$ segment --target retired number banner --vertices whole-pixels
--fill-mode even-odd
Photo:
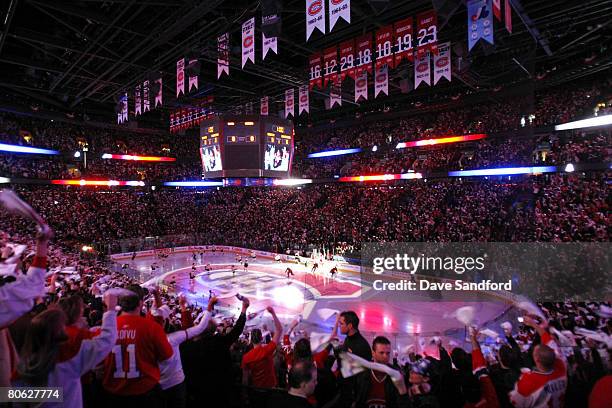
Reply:
[[[323,87],[327,86],[328,82],[334,83],[338,75],[338,67],[337,60],[338,56],[337,47],[333,46],[324,50],[323,61],[324,59],[324,64]]]
[[[217,73],[218,80],[223,73],[229,75],[229,33],[226,33],[218,37],[218,50]]]
[[[389,67],[389,68],[393,68],[393,63],[394,59],[392,46],[393,32],[393,25],[389,25],[382,28],[376,32],[376,70],[378,70],[385,65]]]
[[[435,10],[424,12],[417,15],[417,58],[422,58],[428,50],[433,54],[437,54],[437,16]]]
[[[413,38],[413,18],[411,17],[394,23],[394,40],[396,49],[395,53],[394,64],[395,68],[399,65],[405,57],[410,61],[414,61]]]
[[[372,73],[372,34],[368,33],[356,39],[357,63],[355,73],[356,77],[360,76],[362,72]]]
[[[321,64],[321,53],[316,53],[311,56],[309,60],[310,62],[310,70],[309,81],[310,89],[313,89],[315,87],[322,88]]]
[[[355,44],[354,40],[350,40],[344,42],[340,44],[340,72],[342,82],[348,76],[355,79],[355,66],[354,62],[355,60],[354,56]]]

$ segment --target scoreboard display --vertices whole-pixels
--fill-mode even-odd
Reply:
[[[241,116],[218,116],[201,123],[200,136],[200,152],[202,160],[204,178],[239,177],[289,177],[293,155],[294,143],[294,132],[292,122],[265,116],[243,115]]]

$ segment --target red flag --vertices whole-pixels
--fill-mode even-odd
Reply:
[[[413,18],[412,17],[399,21],[394,24],[394,40],[396,49],[394,63],[395,68],[401,63],[404,58],[406,58],[410,61],[414,60],[412,39],[413,41]]]
[[[393,32],[393,25],[388,25],[376,31],[376,70],[379,70],[382,66],[386,65],[390,68],[393,68],[393,61],[394,61],[392,44]]]
[[[424,12],[417,15],[417,58],[423,58],[427,50],[430,50],[432,53],[437,54],[437,13],[432,9],[431,11]]]
[[[341,81],[344,81],[347,75],[354,79],[355,79],[355,60],[354,56],[355,44],[354,40],[350,40],[340,44],[340,65]]]
[[[309,81],[310,89],[317,87],[322,88],[321,63],[321,53],[316,53],[311,56],[309,60],[310,64],[310,77]]]
[[[368,33],[362,36],[361,36],[356,39],[357,62],[356,65],[355,76],[359,77],[363,71],[364,72],[372,73],[372,33]]]

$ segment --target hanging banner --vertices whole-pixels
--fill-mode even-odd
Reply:
[[[364,72],[372,73],[372,34],[368,33],[356,39],[357,63],[355,72],[355,76],[358,77]]]
[[[262,31],[262,60],[265,60],[265,58],[269,50],[273,51],[276,55],[278,55],[277,46],[277,37],[266,38],[265,34]]]
[[[162,104],[162,96],[163,86],[162,79],[161,77],[154,81],[158,84],[159,88],[158,92],[156,94],[155,99],[154,108],[157,108],[159,105],[161,108]]]
[[[245,105],[245,114],[248,115],[252,115],[253,113],[253,103],[251,102],[247,102]]]
[[[437,13],[432,9],[431,11],[424,12],[417,15],[417,58],[422,58],[428,50],[433,54],[437,54]]]
[[[311,56],[309,60],[310,67],[309,82],[310,89],[313,89],[315,87],[322,88],[321,64],[321,53],[316,53]]]
[[[293,118],[294,116],[294,90],[292,87],[291,89],[287,89],[285,92],[285,118],[288,118],[290,114]]]
[[[150,105],[149,86],[149,82],[150,81],[146,80],[143,83],[143,109],[143,113],[146,112],[150,111]]]
[[[493,16],[491,8],[491,0],[468,0],[467,6],[468,10],[468,50],[471,50],[473,47],[481,38],[493,45],[494,44],[493,31]]]
[[[438,49],[438,55],[434,55],[434,85],[436,85],[441,78],[446,78],[450,83],[451,79],[451,57],[450,42],[448,42],[439,44]]]
[[[325,0],[306,0],[306,40],[307,42],[315,28],[319,30],[322,34],[325,34]]]
[[[135,116],[137,116],[141,114],[141,108],[142,110],[141,101],[141,87],[142,86],[138,85],[135,88]]]
[[[122,112],[121,110],[122,118],[122,123],[127,122],[128,120],[128,95],[126,91],[122,96]]]
[[[325,88],[329,82],[335,82],[338,75],[338,66],[337,61],[338,55],[336,46],[333,46],[324,50],[323,58],[324,64],[324,69],[323,80],[324,78],[323,87]]]
[[[193,87],[196,90],[198,90],[198,77],[197,75],[195,76],[189,76],[189,81],[188,92],[191,92]],[[191,59],[189,62],[190,65],[195,63],[198,61],[195,59]]]
[[[378,70],[385,65],[390,68],[393,68],[393,63],[394,59],[392,46],[393,34],[393,25],[388,25],[376,31],[375,38],[376,36],[376,58],[375,69]]]
[[[229,33],[226,33],[218,37],[218,50],[217,73],[218,80],[223,73],[229,75]]]
[[[301,115],[303,111],[304,112],[309,113],[309,90],[307,85],[304,85],[299,87],[299,106],[298,115]]]
[[[430,56],[428,52],[421,58],[416,60],[414,66],[415,72],[414,71],[415,84],[415,89],[423,82],[427,84],[427,85],[431,85],[430,62]]]
[[[268,116],[269,112],[269,106],[268,97],[266,96],[264,97],[262,97],[260,101],[260,115],[264,116]]]
[[[254,17],[242,23],[242,69],[246,64],[246,62],[250,60],[253,63],[255,63],[255,42],[254,38],[255,30],[255,19]]]
[[[344,42],[340,44],[340,72],[342,82],[348,76],[354,79],[355,78],[354,57],[354,40],[350,40]]]
[[[337,103],[340,106],[342,106],[342,95],[341,93],[342,83],[339,77],[337,76],[336,76],[330,88],[330,106],[329,104],[330,109],[334,107]]]
[[[505,14],[505,26],[508,32],[512,34],[512,10],[510,2],[510,0],[505,0],[504,12]]]
[[[493,8],[493,12],[498,21],[501,21],[501,0],[493,0],[492,6]]]
[[[184,94],[184,66],[185,60],[186,59],[182,58],[177,61],[176,82],[176,94],[177,98],[182,94]]]
[[[394,23],[394,36],[395,50],[394,67],[398,67],[404,58],[406,58],[410,61],[414,61],[413,48],[413,18],[411,17]]]
[[[367,72],[363,72],[360,76],[356,78],[355,83],[355,102],[357,102],[362,98],[366,100],[368,99],[368,76]]]
[[[330,25],[329,32],[333,29],[338,19],[341,18],[350,24],[350,0],[329,0],[329,17]]]
[[[383,66],[375,71],[375,99],[381,92],[388,96],[388,66]]]

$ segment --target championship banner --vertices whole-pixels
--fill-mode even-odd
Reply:
[[[253,63],[255,63],[255,43],[254,39],[255,29],[255,19],[254,17],[242,23],[242,68],[245,68],[246,62],[250,60]]]
[[[317,53],[312,55],[309,59],[310,69],[309,79],[309,83],[310,89],[317,87],[322,88],[321,65],[321,53]]]
[[[121,113],[122,117],[122,123],[128,121],[128,95],[126,91],[122,96],[122,109]]]
[[[344,42],[340,44],[340,72],[342,82],[348,76],[355,79],[354,56],[354,40],[350,40]]]
[[[138,85],[135,88],[135,116],[137,116],[141,114],[141,87],[142,86]]]
[[[163,86],[162,79],[160,76],[155,82],[159,84],[159,90],[156,95],[155,98],[154,108],[156,108],[159,106],[157,105],[162,106],[162,98]]]
[[[493,0],[493,5],[492,3],[493,11],[493,12],[498,21],[501,21],[501,0]]]
[[[493,31],[493,16],[491,8],[491,0],[468,0],[467,6],[468,10],[468,50],[471,50],[474,46],[481,38],[493,45],[494,44]]]
[[[510,0],[505,0],[505,5],[504,9],[505,15],[505,26],[508,32],[512,34],[512,10],[510,2]]]
[[[293,118],[294,116],[294,90],[292,87],[291,89],[287,89],[285,92],[285,118],[288,118],[290,114]]]
[[[309,90],[307,85],[304,85],[299,87],[299,106],[298,115],[301,115],[303,111],[304,112],[309,113]]]
[[[393,68],[393,64],[394,60],[392,44],[393,36],[393,25],[389,25],[382,28],[376,32],[376,65],[375,69],[380,69],[383,65],[387,65],[389,68]]]
[[[142,86],[143,92],[143,113],[150,111],[150,107],[149,86],[149,82],[150,81],[146,80],[143,83],[143,88]]]
[[[342,106],[342,93],[341,95],[342,87],[342,83],[339,77],[337,76],[336,76],[330,88],[330,102],[329,109],[333,108],[337,103],[340,106]]]
[[[273,51],[276,55],[278,55],[277,46],[278,42],[278,38],[276,37],[267,38],[263,32],[262,33],[262,60],[265,60],[265,58],[269,50]]]
[[[217,73],[218,80],[223,73],[229,75],[229,33],[226,33],[218,37],[218,50]]]
[[[441,78],[446,78],[450,83],[451,79],[451,55],[450,42],[439,44],[438,49],[438,55],[434,55],[434,85],[436,85]]]
[[[415,81],[415,89],[423,82],[427,84],[427,85],[431,85],[430,62],[430,56],[428,52],[421,58],[416,60],[414,67],[415,71],[414,75]]]
[[[358,62],[357,63],[355,72],[355,76],[359,77],[363,71],[364,72],[372,73],[372,33],[368,33],[364,35],[357,38],[356,41],[357,58]]]
[[[306,40],[307,42],[315,28],[319,30],[322,34],[325,34],[325,0],[306,0]]]
[[[366,100],[368,99],[368,76],[367,72],[363,72],[360,76],[356,78],[355,83],[355,102],[357,102],[362,98]]]
[[[428,50],[433,54],[437,54],[437,13],[432,9],[431,11],[424,12],[417,15],[417,58],[422,58]]]
[[[176,81],[176,94],[177,98],[182,94],[184,94],[184,68],[185,60],[186,59],[182,58],[177,61]]]
[[[375,99],[381,92],[388,96],[388,66],[382,66],[381,68],[376,70],[375,75]]]
[[[330,26],[329,31],[331,31],[339,18],[343,19],[350,24],[350,0],[329,0],[329,16]]]
[[[262,97],[260,101],[260,115],[264,116],[268,116],[269,110],[269,106],[268,97],[266,96],[264,97]]]
[[[323,59],[324,63],[323,86],[325,88],[328,82],[334,83],[338,75],[338,67],[337,60],[338,56],[337,47],[333,46],[324,50]]]
[[[412,42],[413,38],[413,18],[410,17],[394,23],[394,42],[396,48],[394,62],[394,67],[398,67],[404,58],[406,58],[410,61],[414,61],[413,46]]]
[[[253,103],[251,102],[247,102],[245,105],[245,114],[248,115],[252,115],[253,113]]]
[[[195,76],[191,76],[189,77],[189,81],[188,92],[191,92],[193,87],[196,89],[194,90],[198,90],[198,77],[197,75]],[[195,59],[191,59],[189,62],[189,64],[195,63],[198,61]]]

